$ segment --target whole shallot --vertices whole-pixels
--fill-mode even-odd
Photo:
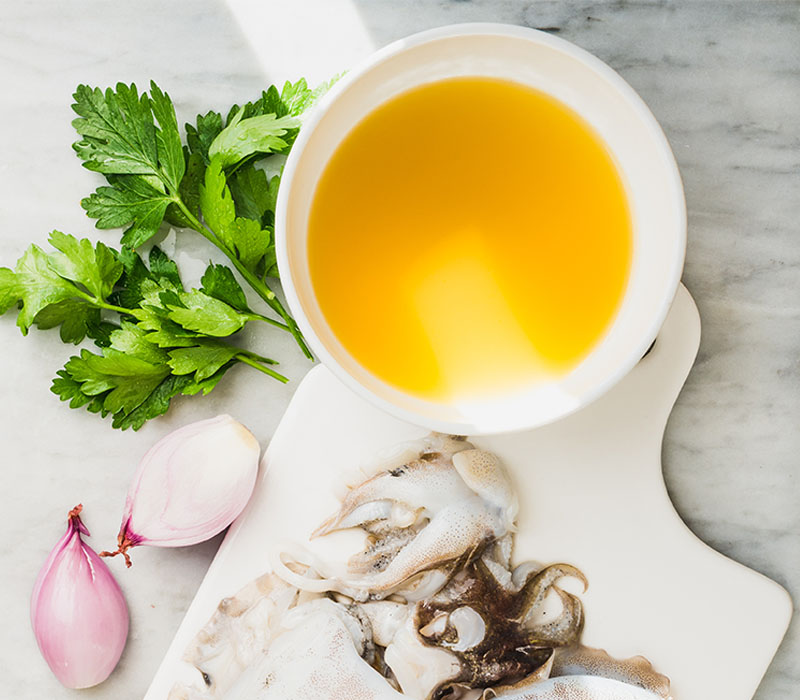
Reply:
[[[155,444],[142,459],[129,488],[116,552],[101,552],[101,556],[123,555],[127,566],[131,566],[128,549],[140,545],[171,547],[186,546],[207,540],[222,531],[239,515],[250,498],[257,476],[260,447],[254,436],[242,425],[227,414],[196,422],[170,433]]]
[[[43,657],[61,683],[70,688],[88,688],[104,681],[117,665],[127,638],[129,623],[128,610],[122,591],[105,563],[92,548],[83,542],[82,535],[89,534],[80,517],[83,506],[79,505],[69,512],[67,531],[49,555],[36,580],[31,601],[31,619],[34,633]]]

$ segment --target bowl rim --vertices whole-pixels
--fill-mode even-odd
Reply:
[[[466,435],[492,435],[518,432],[550,424],[586,407],[618,383],[640,360],[655,340],[672,304],[680,282],[686,254],[687,224],[685,193],[675,157],[664,131],[642,98],[618,73],[596,56],[566,40],[536,29],[511,24],[471,22],[447,25],[419,32],[393,42],[371,54],[340,78],[312,109],[301,129],[284,166],[276,206],[275,233],[276,255],[282,287],[288,304],[303,335],[321,363],[330,369],[336,377],[357,394],[397,418],[441,432]],[[615,370],[580,396],[575,405],[554,412],[544,420],[509,420],[507,426],[486,428],[466,420],[457,422],[422,415],[398,405],[368,388],[346,370],[326,347],[307,318],[291,275],[287,237],[287,207],[298,163],[316,126],[324,117],[328,107],[365,74],[377,65],[407,50],[444,39],[470,36],[492,36],[527,40],[561,52],[579,61],[608,82],[625,100],[647,129],[654,145],[664,158],[677,222],[675,255],[666,276],[669,282],[664,288],[670,291],[661,300],[638,344],[631,346],[630,354],[616,366]]]

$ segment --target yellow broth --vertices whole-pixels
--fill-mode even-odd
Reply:
[[[433,401],[472,399],[497,394],[569,372],[591,351],[611,324],[624,294],[632,257],[632,224],[622,180],[604,143],[577,114],[553,98],[517,83],[483,78],[457,78],[425,85],[400,95],[377,108],[353,128],[335,152],[320,178],[309,215],[308,250],[311,280],[322,311],[334,334],[355,360],[376,377],[404,392]]]

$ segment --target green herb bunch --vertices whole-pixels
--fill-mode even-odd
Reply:
[[[232,343],[229,338],[251,321],[267,323],[292,335],[307,358],[312,356],[297,326],[272,289],[278,277],[274,245],[275,202],[281,175],[268,176],[258,162],[271,155],[288,153],[301,126],[301,116],[331,84],[312,90],[302,80],[266,90],[257,101],[231,107],[226,117],[213,110],[185,125],[186,138],[183,144],[173,104],[167,94],[151,81],[149,94],[121,83],[104,91],[81,84],[74,93],[75,128],[81,138],[73,146],[86,168],[103,174],[108,182],[80,203],[99,229],[124,228],[120,250],[55,231],[50,235],[51,252],[32,244],[12,269],[0,267],[0,314],[17,307],[17,324],[25,335],[33,324],[42,329],[59,327],[62,341],[75,344],[91,338],[100,352],[83,349],[59,370],[50,389],[69,405],[112,417],[113,427],[139,429],[148,419],[165,413],[173,396],[209,393],[229,368],[241,362],[285,383],[286,378],[274,370],[275,361]],[[156,235],[164,222],[197,232],[222,251],[240,277],[267,304],[266,316],[251,309],[235,273],[224,265],[210,263],[198,289],[185,289],[177,266],[158,246],[152,246],[146,262],[136,250]]]

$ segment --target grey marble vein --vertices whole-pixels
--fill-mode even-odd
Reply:
[[[463,21],[502,21],[546,29],[591,51],[620,72],[644,98],[662,124],[676,154],[685,185],[689,215],[689,242],[684,281],[698,302],[704,327],[700,355],[669,422],[663,452],[666,483],[676,507],[693,531],[718,550],[782,583],[800,602],[800,108],[800,2],[615,1],[609,2],[482,0],[343,0],[351,11],[341,22],[357,19],[374,47],[428,27]],[[52,227],[115,242],[116,232],[96,232],[77,204],[99,181],[81,168],[71,151],[70,94],[78,82],[106,85],[117,80],[157,80],[170,91],[184,120],[202,108],[223,107],[258,93],[265,75],[227,7],[213,0],[121,3],[6,0],[0,9],[0,264],[10,264],[30,240],[42,242]],[[266,443],[297,382],[283,388],[267,383],[256,393],[248,371],[234,372],[208,399],[180,401],[166,418],[148,425],[139,434],[115,433],[97,417],[64,408],[48,391],[49,378],[71,351],[49,332],[21,337],[9,316],[0,319],[0,344],[4,366],[0,429],[5,535],[0,546],[4,606],[0,638],[4,671],[2,696],[19,700],[79,697],[57,684],[38,655],[28,622],[28,596],[38,568],[61,533],[65,510],[83,499],[97,549],[115,532],[128,478],[144,446],[183,422],[225,410],[256,419],[258,436]],[[136,550],[134,568],[120,574],[132,611],[132,635],[119,668],[107,683],[79,695],[90,698],[136,698],[142,695],[214,552],[217,540],[198,547],[168,551]],[[800,688],[800,634],[796,620],[756,695],[757,700],[794,700]],[[269,345],[294,380],[308,369],[286,339],[266,334],[250,341]],[[346,41],[347,27],[314,27],[320,1],[304,0],[291,6],[326,42]],[[180,262],[194,269],[214,254],[198,240]],[[279,27],[266,26],[255,43],[281,40]],[[296,76],[287,74],[268,72],[270,80]],[[317,70],[329,68],[315,55]]]

